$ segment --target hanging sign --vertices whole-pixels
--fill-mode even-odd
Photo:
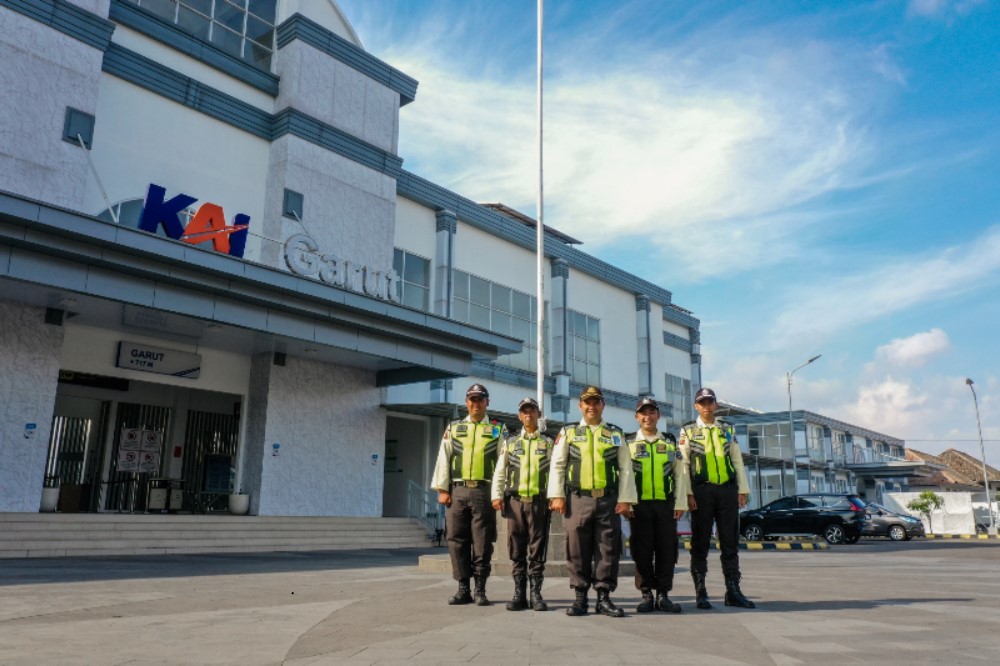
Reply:
[[[180,193],[167,200],[165,187],[150,183],[138,227],[153,234],[162,226],[166,235],[170,238],[192,244],[211,242],[215,251],[232,256],[242,258],[244,254],[250,219],[246,214],[236,214],[231,225],[227,225],[223,208],[217,204],[207,202],[198,207],[186,225],[181,223],[181,217],[191,211],[190,207],[199,200],[195,197]]]
[[[150,451],[154,451],[158,453],[161,451],[162,432],[151,430],[143,430],[142,433],[140,449],[145,452]]]
[[[117,367],[141,371],[195,379],[200,376],[201,355],[123,341],[119,341],[116,363]]]
[[[140,452],[135,450],[119,450],[118,467],[118,471],[123,472],[137,472],[139,468]]]
[[[137,451],[140,449],[142,430],[134,428],[123,428],[120,440],[120,450]]]
[[[145,451],[141,451],[139,455],[138,472],[145,473],[154,474],[159,471],[160,463],[160,456],[159,452]]]

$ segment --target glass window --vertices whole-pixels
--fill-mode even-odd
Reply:
[[[469,300],[469,275],[461,271],[454,270],[453,277],[454,295],[456,299]]]
[[[571,366],[571,376],[572,380],[580,383],[600,385],[600,363],[599,320],[579,312],[569,310],[567,319],[570,324],[567,339],[567,348]]]
[[[796,498],[792,497],[787,497],[774,501],[767,507],[772,510],[783,510],[794,509],[797,505]]]
[[[681,425],[694,419],[690,380],[667,374],[665,380],[666,402],[673,406],[673,416],[670,417],[672,425]]]
[[[248,62],[265,71],[270,69],[274,39],[274,23],[276,16],[276,0],[179,0],[147,0],[127,0],[176,25],[186,32]]]
[[[227,0],[216,0],[215,16],[215,20],[224,26],[238,33],[243,33],[246,14],[243,7],[238,7]]]
[[[393,268],[399,278],[397,282],[397,295],[401,303],[410,307],[426,311],[429,309],[430,299],[430,260],[400,249],[394,249]]]
[[[528,294],[462,271],[453,270],[455,290],[452,311],[454,319],[521,340],[525,344],[520,353],[499,357],[496,363],[526,370],[534,370],[537,365],[537,313],[534,306],[536,299]]]
[[[510,300],[511,302],[511,289],[492,282],[492,300],[491,305],[492,309],[499,312],[510,313],[511,309]]]
[[[470,276],[470,302],[489,307],[490,303],[490,294],[491,296],[490,282],[476,276]]]

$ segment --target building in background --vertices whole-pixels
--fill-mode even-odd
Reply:
[[[445,422],[460,413],[466,385],[478,380],[491,388],[491,412],[512,419],[518,399],[535,391],[535,222],[503,205],[481,205],[405,169],[398,151],[399,110],[417,99],[418,82],[365,51],[347,19],[332,0],[0,0],[0,59],[7,75],[0,116],[0,378],[7,417],[0,430],[0,511],[37,512],[44,484],[60,486],[64,511],[143,511],[155,486],[173,489],[183,511],[211,510],[232,492],[249,493],[252,514],[396,516],[423,513],[434,454]],[[692,419],[691,396],[701,382],[699,321],[663,288],[581,251],[578,241],[552,228],[546,234],[546,410],[553,424],[577,419],[576,396],[583,384],[600,384],[608,397],[608,418],[629,430],[638,397],[653,394],[662,404],[667,428]]]
[[[928,466],[924,462],[906,459],[904,440],[804,410],[777,412],[755,413],[743,409],[722,418],[736,425],[736,432],[743,449],[752,491],[751,507],[758,507],[784,495],[815,492],[856,493],[871,502],[880,502],[884,493],[908,490],[909,478],[925,474]]]

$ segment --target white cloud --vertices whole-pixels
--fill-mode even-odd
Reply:
[[[964,16],[968,14],[977,7],[985,4],[985,0],[910,0],[907,8],[908,14],[928,18],[939,18],[953,15]]]
[[[986,287],[1000,275],[1000,226],[994,226],[967,244],[947,248],[934,254],[889,258],[874,262],[879,265],[872,270],[854,273],[840,279],[792,287],[786,295],[785,302],[789,304],[776,318],[771,337],[776,348],[795,342],[813,342],[829,338],[838,332],[906,310],[922,303],[943,299]]]
[[[949,336],[942,329],[935,328],[906,338],[897,338],[876,350],[876,356],[898,366],[922,367],[931,357],[950,351],[951,346]]]
[[[694,280],[776,263],[798,255],[801,247],[830,230],[820,216],[801,209],[818,197],[863,183],[877,147],[867,128],[894,67],[887,49],[873,53],[800,35],[792,25],[758,32],[724,21],[683,36],[645,45],[618,39],[612,55],[593,44],[592,36],[563,37],[546,77],[546,222],[586,242],[592,253],[600,244],[642,234],[677,266],[675,277]],[[417,103],[401,111],[401,153],[420,173],[477,201],[501,201],[530,213],[534,209],[536,174],[534,81],[530,70],[514,76],[468,56],[457,60],[432,31],[433,45],[421,41],[394,44],[386,59],[422,81]],[[739,262],[718,257],[710,261],[689,251],[692,237],[709,224],[720,247],[739,246]],[[601,39],[615,41],[604,26]]]

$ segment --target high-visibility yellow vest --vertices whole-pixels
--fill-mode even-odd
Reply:
[[[501,437],[505,432],[504,426],[496,421],[489,420],[477,423],[465,421],[453,421],[449,426],[452,454],[450,467],[452,480],[469,480],[484,481],[491,480],[497,462]]]
[[[736,482],[736,473],[729,452],[730,443],[735,439],[734,428],[728,423],[717,421],[709,426],[699,426],[694,422],[685,425],[682,431],[690,446],[690,471],[692,483],[696,485],[705,484],[721,485]]]
[[[598,490],[607,488],[617,493],[619,475],[618,454],[619,448],[625,443],[622,431],[616,426],[605,424],[597,428],[596,437],[594,430],[587,425],[567,426],[563,428],[562,433],[568,444],[567,487],[572,490]]]
[[[675,484],[673,473],[673,465],[677,455],[676,445],[661,434],[652,442],[644,438],[640,432],[627,436],[635,474],[637,490],[640,500],[665,500],[673,497]]]
[[[546,493],[553,445],[551,438],[537,432],[531,435],[522,431],[519,435],[508,437],[505,444],[507,451],[507,492],[528,498]]]

